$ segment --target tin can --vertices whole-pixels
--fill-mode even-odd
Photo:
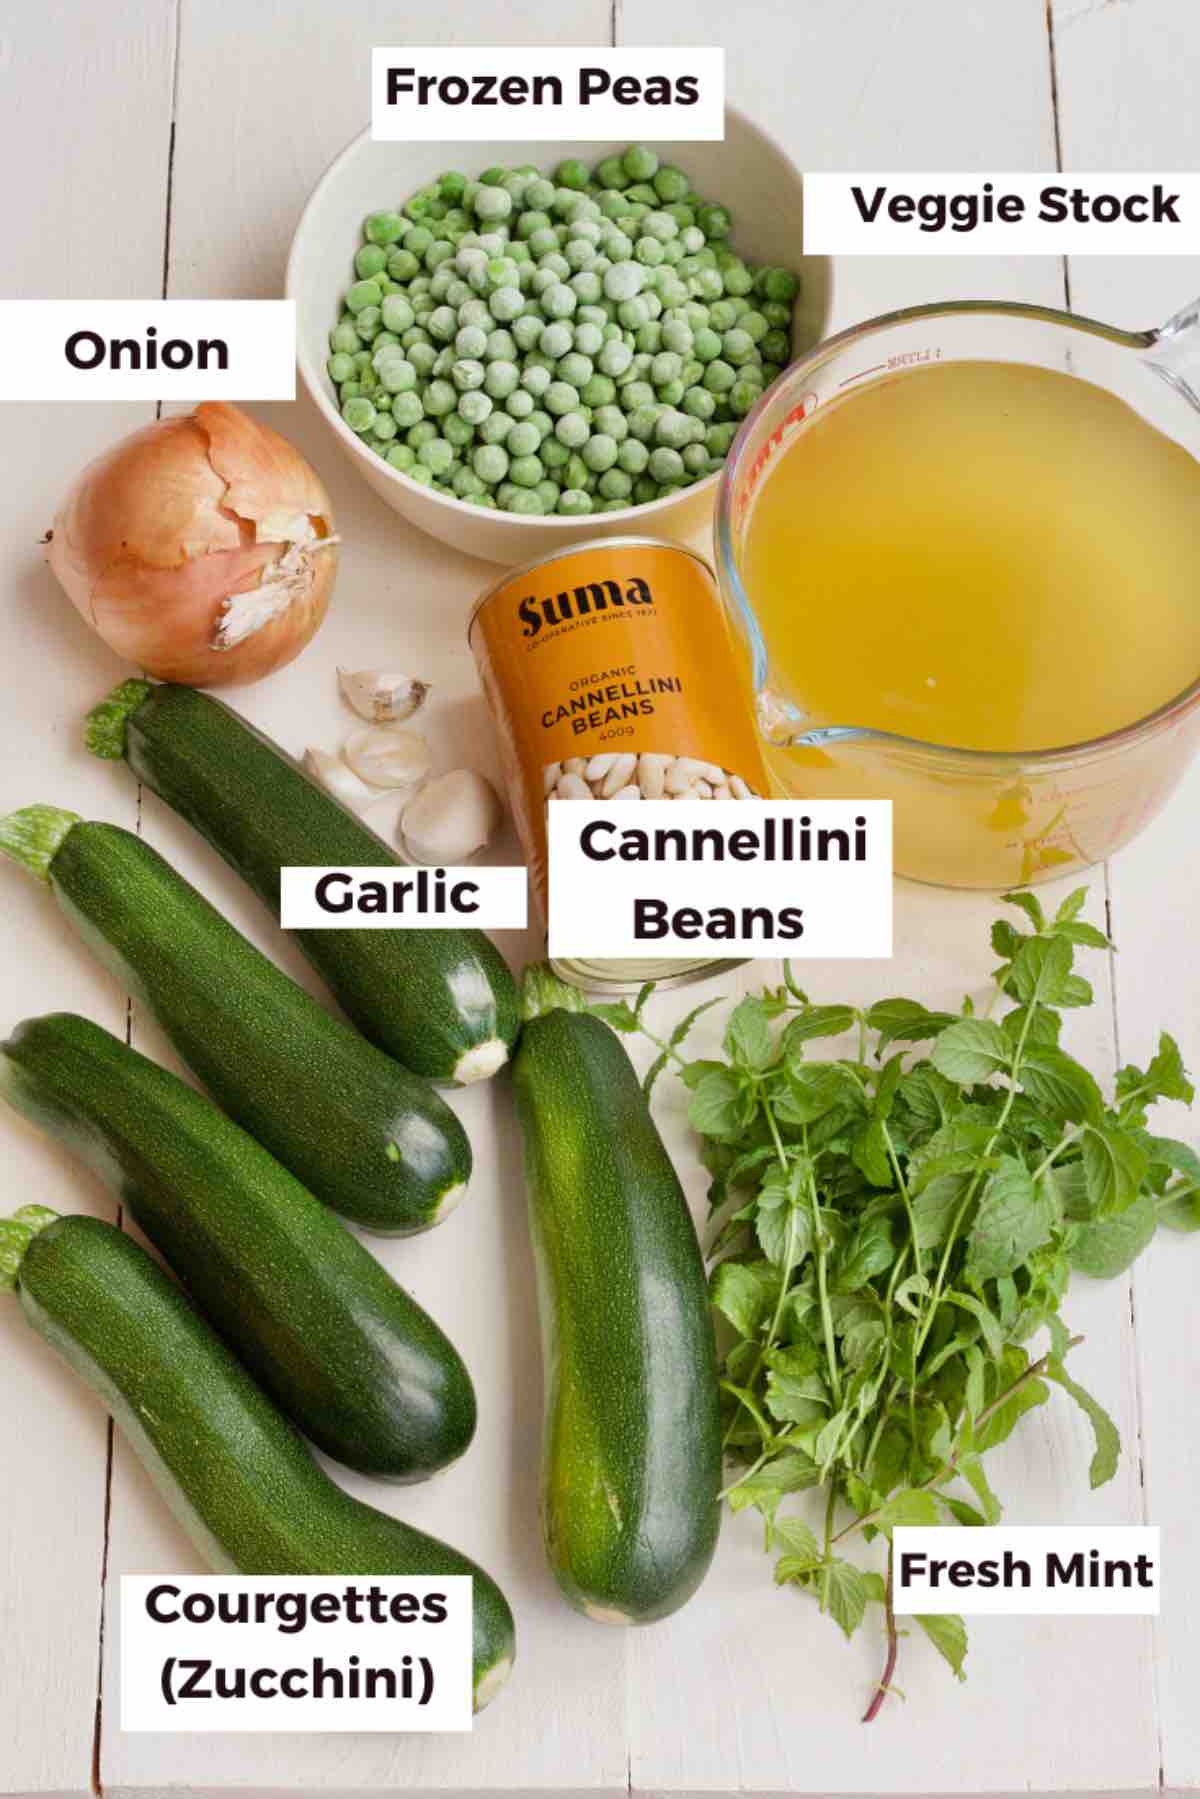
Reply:
[[[712,571],[701,555],[645,536],[585,541],[507,574],[475,604],[467,632],[484,692],[498,728],[503,773],[541,916],[547,918],[547,805],[570,798],[620,802],[667,797],[725,801],[764,796],[768,791],[745,662],[733,637]],[[738,964],[725,959],[555,962],[556,973],[590,991],[625,992],[650,979],[674,983]]]

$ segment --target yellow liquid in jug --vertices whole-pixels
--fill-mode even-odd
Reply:
[[[746,530],[742,576],[765,638],[774,680],[817,724],[866,726],[939,745],[998,751],[1047,749],[1092,739],[1137,721],[1180,693],[1200,672],[1200,464],[1115,396],[1067,374],[1009,363],[962,361],[930,364],[848,390],[802,426],[770,463]]]

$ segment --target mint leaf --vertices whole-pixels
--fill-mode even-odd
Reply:
[[[741,1084],[732,1072],[720,1068],[703,1074],[693,1092],[688,1106],[688,1117],[691,1127],[702,1135],[733,1138],[744,1128],[741,1101],[743,1092]]]
[[[1073,1122],[1098,1121],[1104,1116],[1104,1101],[1094,1077],[1080,1064],[1059,1048],[1027,1044],[1018,1075],[1019,1085],[1037,1105],[1058,1118]]]
[[[938,1507],[933,1494],[929,1490],[903,1489],[889,1496],[872,1521],[880,1531],[888,1533],[897,1526],[936,1526],[939,1521]]]
[[[1036,933],[1043,931],[1047,923],[1042,906],[1036,895],[1026,890],[1016,890],[1004,894],[1002,898],[1003,902],[1020,908],[1030,920]]]
[[[781,1499],[788,1494],[817,1485],[821,1478],[818,1464],[801,1450],[788,1450],[775,1457],[752,1475],[748,1476],[728,1492],[728,1502],[734,1513],[756,1506],[771,1516]]]
[[[1092,1217],[1100,1217],[1119,1212],[1130,1205],[1136,1197],[1147,1172],[1147,1156],[1137,1140],[1127,1132],[1115,1127],[1092,1127],[1085,1132],[1080,1144],[1081,1162]]]
[[[587,1009],[592,1015],[601,1019],[616,1031],[627,1034],[639,1030],[639,1017],[627,1003],[622,1002],[614,1003],[590,1003]]]
[[[853,1027],[856,1015],[853,1008],[847,1005],[827,1005],[823,1006],[810,1006],[789,1021],[782,1034],[780,1048],[785,1057],[795,1048],[810,1040],[842,1035]]]
[[[970,1182],[966,1171],[936,1176],[921,1191],[914,1200],[912,1206],[918,1249],[936,1248],[946,1240]]]
[[[973,1295],[957,1291],[947,1291],[946,1300],[971,1314],[979,1322],[985,1343],[991,1355],[997,1358],[1004,1352],[1005,1339],[1002,1326],[983,1300]]]
[[[999,1026],[990,1020],[976,1019],[963,1019],[944,1030],[938,1037],[933,1049],[931,1059],[935,1068],[947,1078],[961,1086],[972,1085],[986,1081],[997,1071],[1008,1067],[1011,1060],[1011,1049]]]
[[[955,1614],[913,1614],[914,1620],[947,1663],[958,1680],[965,1681],[966,1677],[963,1665],[968,1648],[966,1627],[962,1616]]]
[[[1008,1012],[1000,1023],[1007,1039],[1015,1046],[1024,1037],[1027,1048],[1034,1046],[1056,1047],[1061,1030],[1061,1018],[1058,1012],[1047,1006],[1036,1004],[1030,1007],[1017,1006]]]
[[[1124,1273],[1153,1237],[1158,1222],[1153,1195],[1144,1194],[1117,1214],[1083,1223],[1075,1228],[1068,1251],[1071,1268],[1094,1279],[1110,1279]]]
[[[781,1270],[786,1278],[808,1253],[811,1243],[811,1220],[807,1211],[790,1204],[778,1208],[759,1211],[755,1223],[757,1239],[768,1261]]]
[[[1153,1092],[1156,1096],[1178,1100],[1190,1105],[1194,1097],[1194,1088],[1187,1076],[1178,1046],[1170,1035],[1164,1032],[1160,1035],[1159,1047],[1146,1072]]]
[[[1024,1164],[1015,1158],[1005,1156],[984,1187],[968,1241],[967,1270],[977,1282],[1013,1272],[1050,1238],[1055,1222],[1053,1208],[1044,1190],[1035,1184]]]
[[[1038,1003],[1053,1006],[1060,1003],[1071,968],[1073,951],[1070,943],[1061,937],[1035,937],[1026,940],[1012,964],[1005,985],[1024,1004]]]
[[[762,1282],[743,1264],[731,1260],[720,1264],[712,1277],[711,1288],[712,1302],[743,1337],[755,1337],[767,1309],[768,1295]]]
[[[777,1117],[781,1122],[799,1125],[813,1123],[831,1110],[846,1094],[848,1077],[845,1070],[834,1064],[815,1064],[793,1063],[788,1066],[785,1086],[778,1091],[773,1088],[771,1103]]]
[[[1068,1375],[1060,1359],[1055,1358],[1047,1362],[1045,1377],[1061,1387],[1084,1413],[1092,1426],[1095,1448],[1089,1470],[1090,1486],[1095,1489],[1112,1479],[1118,1468],[1120,1456],[1120,1437],[1118,1429],[1105,1409],[1091,1394]]]
[[[849,1640],[862,1621],[869,1597],[867,1585],[860,1570],[843,1558],[834,1558],[822,1569],[821,1586],[825,1606]]]
[[[879,1033],[878,1053],[880,1057],[892,1041],[917,1042],[934,1037],[948,1025],[955,1021],[953,1014],[929,1010],[917,1001],[906,998],[891,998],[878,1001],[866,1012],[866,1021],[869,1028]]]
[[[734,1062],[754,1071],[760,1071],[772,1061],[774,1054],[767,1012],[762,1000],[754,996],[747,996],[736,1006],[729,1019],[724,1036],[725,1052]]]
[[[802,1520],[790,1516],[773,1522],[771,1532],[772,1546],[784,1546],[790,1553],[810,1567],[818,1563],[820,1559],[820,1550],[814,1533]]]
[[[871,1119],[855,1136],[851,1151],[853,1161],[869,1182],[878,1187],[884,1188],[892,1186],[892,1173],[886,1147],[885,1127],[878,1119]]]

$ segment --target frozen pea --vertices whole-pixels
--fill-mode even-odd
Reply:
[[[485,370],[482,362],[473,358],[460,358],[453,363],[450,373],[453,384],[461,393],[482,387],[485,379]]]
[[[396,282],[408,282],[418,273],[420,266],[418,259],[408,248],[396,247],[389,253],[387,260],[387,275]]]
[[[456,359],[453,347],[447,344],[438,351],[431,373],[435,377],[449,377]]]
[[[489,330],[484,354],[484,358],[489,364],[498,361],[514,362],[518,353],[517,346],[511,332],[503,328]]]
[[[495,400],[505,399],[516,389],[520,380],[520,373],[515,363],[505,360],[498,360],[489,364],[485,372],[484,383],[485,393]]]
[[[724,334],[722,355],[725,360],[736,368],[754,360],[758,354],[754,340],[742,329],[734,326]]]
[[[601,298],[603,291],[602,276],[594,269],[580,271],[572,276],[569,284],[575,293],[580,304],[576,316],[585,306],[592,305]]]
[[[737,378],[734,368],[721,357],[709,362],[704,372],[703,385],[710,391],[717,394],[728,393]]]
[[[418,372],[411,360],[402,355],[393,355],[385,358],[379,368],[378,373],[381,386],[390,394],[397,395],[412,391],[417,386]]]
[[[580,403],[580,397],[576,388],[565,381],[552,381],[544,396],[545,410],[556,417],[577,409]]]
[[[519,458],[530,455],[536,451],[541,440],[537,427],[527,419],[515,424],[508,435],[506,446],[511,456]]]
[[[610,468],[616,463],[619,447],[615,439],[604,433],[597,433],[590,436],[580,452],[584,465],[594,473],[600,473]]]
[[[369,279],[378,275],[385,270],[388,259],[388,252],[382,245],[369,241],[359,249],[355,257],[355,269],[358,276],[363,279]]]
[[[588,407],[603,407],[611,404],[616,398],[617,386],[609,376],[599,373],[593,373],[580,390],[581,401]]]
[[[691,440],[693,421],[690,417],[674,407],[664,407],[656,420],[653,439],[659,445],[678,450]],[[674,477],[659,476],[660,480]]]
[[[577,273],[588,269],[594,260],[596,253],[595,247],[585,239],[573,238],[564,246],[563,255],[573,273]]]
[[[634,498],[636,503],[641,504],[649,503],[660,497],[657,484],[648,474],[644,474],[636,480],[634,488]]]
[[[410,470],[415,461],[415,452],[406,444],[392,444],[386,453],[386,461],[392,467],[402,471]]]
[[[433,418],[441,417],[455,409],[457,402],[457,393],[452,383],[441,378],[435,378],[429,383],[422,397],[425,413]]]
[[[595,358],[605,341],[601,328],[593,322],[584,321],[575,325],[573,336],[573,348],[584,356]]]
[[[434,272],[455,256],[455,246],[446,239],[438,238],[433,241],[425,252],[424,263],[427,269]]]
[[[529,281],[529,286],[531,294],[536,297],[540,305],[541,297],[551,287],[557,284],[557,278],[553,271],[540,266],[534,270]]]
[[[739,259],[721,269],[726,293],[739,298],[750,294],[753,290],[753,275]]]
[[[404,391],[393,396],[392,415],[399,428],[405,429],[416,425],[423,418],[423,406],[420,396],[414,391]]]
[[[737,430],[736,424],[731,422],[710,425],[705,436],[705,445],[710,455],[723,458],[727,454]]]
[[[434,233],[424,225],[416,221],[404,235],[402,241],[403,248],[420,261],[434,240]]]
[[[532,256],[540,261],[543,257],[554,252],[558,246],[558,238],[553,226],[548,223],[529,234],[526,240]]]
[[[439,435],[422,443],[417,452],[417,459],[419,463],[428,468],[437,476],[442,476],[448,473],[455,460],[454,449],[448,440]]]
[[[361,342],[370,343],[382,327],[382,317],[380,307],[371,305],[363,308],[356,316],[356,330]]]
[[[631,301],[640,294],[645,282],[645,271],[639,263],[631,260],[614,261],[603,277],[604,292],[607,298],[618,303]]]
[[[776,379],[782,371],[783,364],[765,360],[761,365],[764,385],[768,385]]]
[[[390,412],[392,408],[393,396],[380,387],[375,390],[371,396],[378,412]]]
[[[488,297],[488,306],[493,317],[500,323],[508,323],[518,319],[525,306],[525,298],[518,285],[508,285],[493,289]]]
[[[513,319],[512,334],[519,350],[523,353],[527,353],[539,344],[542,331],[546,328],[542,320],[534,313]]]
[[[661,347],[662,338],[660,322],[656,320],[650,320],[635,333],[635,342],[637,351],[654,354],[658,352]]]
[[[621,469],[631,475],[638,475],[646,469],[649,459],[649,449],[645,443],[630,435],[619,443],[617,463]]]
[[[513,210],[513,197],[504,187],[481,184],[474,196],[474,210],[478,218],[490,223],[506,220]]]
[[[682,457],[678,451],[672,448],[661,446],[652,451],[649,458],[648,471],[651,478],[660,483],[668,483],[677,482],[685,471]]]
[[[406,221],[400,213],[390,210],[371,213],[364,222],[364,235],[371,245],[389,246],[402,238],[407,230]]]
[[[697,211],[697,224],[709,240],[728,238],[732,227],[732,216],[725,207],[715,203],[701,205]]]
[[[540,438],[544,438],[552,433],[554,426],[554,420],[548,412],[537,408],[529,417],[528,422],[538,430]]]
[[[406,350],[407,359],[420,377],[430,374],[438,355],[427,340],[413,342]]]
[[[570,352],[574,342],[574,330],[564,317],[554,321],[543,328],[538,339],[538,348],[543,354],[556,360]]]
[[[460,359],[479,361],[487,350],[488,335],[481,325],[466,323],[460,325],[454,339],[455,355]]]
[[[544,177],[538,176],[529,182],[524,195],[524,203],[527,208],[535,212],[544,212],[553,204],[556,190],[555,184]]]
[[[602,233],[599,244],[600,250],[613,264],[630,259],[633,255],[634,241],[624,230],[615,226],[611,226]]]
[[[468,420],[462,416],[461,411],[456,411],[443,418],[441,427],[443,437],[458,451],[472,443],[474,438],[474,429]]]
[[[542,439],[539,445],[539,453],[547,470],[554,472],[562,470],[570,458],[570,450],[566,444],[556,436]],[[575,415],[564,415],[570,417]]]
[[[634,246],[634,254],[637,261],[647,267],[654,268],[663,262],[664,253],[662,244],[655,238],[647,235],[639,238]]]
[[[603,159],[595,168],[595,178],[599,186],[604,189],[625,189],[630,183],[630,177],[625,170],[622,158],[614,155]]]
[[[494,410],[476,429],[480,441],[485,444],[501,444],[505,442],[515,421],[506,410]]]
[[[544,512],[544,506],[540,495],[534,491],[517,489],[509,502],[508,510],[519,515],[541,516]]]
[[[719,300],[724,292],[724,280],[719,270],[705,267],[699,270],[691,279],[690,286],[697,297],[706,300]]]
[[[792,309],[789,305],[764,299],[761,304],[761,310],[768,323],[769,327],[775,329],[789,330],[792,322]]]
[[[661,164],[652,178],[652,184],[659,199],[664,205],[683,200],[690,190],[690,181],[686,174],[679,168],[669,164]]]
[[[664,349],[654,356],[651,366],[650,378],[656,388],[678,381],[682,367],[682,359],[678,353]]]
[[[419,462],[415,462],[407,471],[411,479],[419,482],[423,485],[432,487],[436,485],[433,473],[428,467]]]
[[[350,429],[360,435],[366,434],[373,426],[377,416],[375,407],[369,398],[363,394],[344,401],[341,410],[343,419]]]
[[[396,333],[385,329],[378,332],[373,342],[372,355],[372,364],[377,367],[381,351],[391,348],[400,349],[400,340]]]
[[[639,379],[620,385],[620,405],[627,415],[642,407],[652,406],[656,399],[653,388],[648,382]]]
[[[472,289],[464,281],[453,275],[446,283],[443,296],[447,304],[451,305],[457,311],[472,298]]]
[[[407,433],[407,441],[414,449],[418,449],[425,443],[431,440],[439,434],[437,425],[431,419],[422,417]]]
[[[790,353],[790,344],[787,336],[782,330],[772,330],[762,338],[758,347],[763,360],[783,364],[788,361]]]
[[[590,172],[586,164],[577,159],[568,159],[558,164],[554,172],[554,179],[559,187],[577,190],[586,188],[590,180]]]
[[[426,327],[431,338],[438,343],[449,343],[454,337],[458,327],[457,314],[453,308],[445,305],[435,308],[429,316]]]
[[[556,510],[558,497],[561,490],[559,481],[549,476],[545,476],[537,484],[533,490],[541,501],[544,513],[552,513]]]
[[[488,393],[475,390],[470,390],[461,394],[458,404],[458,414],[472,427],[482,424],[493,412],[493,399]]]
[[[646,296],[640,294],[618,303],[617,316],[622,326],[630,330],[636,330],[649,321],[650,312]]]
[[[792,271],[780,267],[767,267],[758,271],[755,280],[756,289],[769,301],[788,304],[794,301],[799,291],[799,280]]]
[[[336,384],[350,380],[353,375],[355,367],[353,357],[346,352],[338,351],[328,358],[326,366],[331,380]]]
[[[715,395],[701,385],[691,385],[686,388],[680,404],[684,412],[702,421],[710,420],[716,411],[717,401]]]
[[[509,477],[512,483],[521,488],[535,488],[544,475],[544,466],[539,456],[533,452],[515,455],[510,464]],[[511,435],[508,447],[512,452]]]
[[[695,340],[691,325],[681,319],[669,319],[661,324],[661,340],[663,349],[684,356],[692,354]]]
[[[590,495],[580,488],[566,488],[561,491],[558,500],[557,509],[560,514],[567,516],[584,516],[592,511],[593,505]]]
[[[551,368],[539,363],[531,363],[525,367],[520,376],[520,385],[537,399],[542,397],[550,386],[553,376]]]
[[[557,372],[558,377],[578,390],[582,389],[593,373],[593,360],[577,351],[573,350],[563,356],[558,363]]]
[[[485,486],[473,469],[465,464],[454,469],[451,484],[454,492],[459,498],[466,499],[476,498],[485,492]]]
[[[659,159],[655,152],[645,146],[630,146],[624,153],[621,159],[622,166],[627,176],[636,183],[649,182],[659,169]]]
[[[482,444],[474,452],[472,458],[472,468],[481,481],[487,485],[493,486],[503,481],[507,476],[509,467],[509,458],[505,449],[498,444]]]
[[[353,354],[360,348],[360,339],[351,317],[341,321],[330,334],[330,346],[333,351]]]
[[[659,386],[656,391],[660,401],[673,408],[677,408],[680,404],[686,390],[685,385],[681,379],[677,378]]]
[[[629,431],[635,437],[643,441],[648,441],[653,438],[660,413],[663,409],[656,404],[649,404],[638,408],[628,414]]]
[[[601,474],[597,486],[598,493],[608,501],[616,501],[623,504],[631,495],[633,483],[629,475],[618,467],[613,466]]]
[[[550,274],[554,276],[557,283],[567,284],[572,273],[570,266],[562,255],[555,251],[542,257],[538,266],[538,272]]]
[[[767,333],[770,328],[768,321],[763,312],[749,307],[738,319],[738,327],[750,337],[753,343],[758,344]]]
[[[590,435],[590,428],[585,418],[577,410],[559,415],[555,424],[555,436],[559,443],[570,449],[578,448],[585,444]]]
[[[761,382],[743,376],[735,382],[728,395],[728,404],[736,417],[743,417],[756,403],[764,390]]]
[[[536,402],[534,396],[524,388],[519,388],[508,396],[505,402],[505,407],[508,412],[515,420],[527,419],[535,409]]]
[[[617,405],[605,404],[596,408],[593,415],[592,426],[597,433],[610,436],[619,443],[628,435],[628,423],[626,415]]]
[[[703,231],[695,224],[681,225],[679,236],[680,242],[686,256],[693,256],[707,246]]]
[[[599,372],[607,376],[618,377],[628,369],[633,359],[633,351],[619,339],[609,339],[601,348],[596,358],[596,362]],[[649,322],[644,319],[640,323]]]

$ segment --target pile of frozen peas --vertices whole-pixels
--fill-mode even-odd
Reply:
[[[561,162],[550,180],[532,167],[487,169],[476,181],[451,171],[413,196],[402,209],[369,215],[327,364],[345,423],[392,465],[415,480],[471,503],[521,514],[584,515],[648,502],[679,490],[721,467],[740,420],[789,358],[792,309],[799,283],[789,269],[748,267],[729,247],[730,213],[692,193],[687,175],[636,145],[590,169],[577,159]]]

